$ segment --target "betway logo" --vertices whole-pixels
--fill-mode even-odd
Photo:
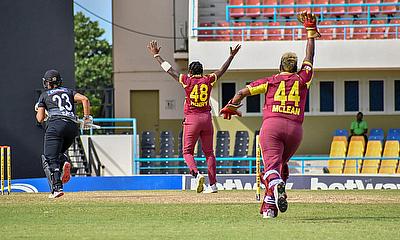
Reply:
[[[388,183],[376,183],[375,185],[371,183],[364,184],[362,180],[357,180],[349,179],[344,183],[333,183],[329,185],[322,182],[321,181],[320,183],[318,178],[311,178],[311,190],[356,190],[354,189],[360,190],[381,189],[400,189],[400,184]]]
[[[226,179],[225,182],[221,183],[217,183],[217,187],[219,191],[222,190],[256,190],[256,183],[252,184],[251,182],[247,182],[243,183],[241,179]],[[193,177],[191,180],[190,189],[192,190],[196,190],[196,181]],[[291,189],[293,183],[287,183],[286,185],[286,189]],[[265,187],[262,183],[260,188],[265,189]]]

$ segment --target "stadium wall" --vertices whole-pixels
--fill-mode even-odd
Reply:
[[[47,69],[58,69],[63,77],[64,85],[68,87],[75,87],[74,72],[74,46],[73,23],[73,1],[36,0],[38,1],[20,0],[18,1],[0,1],[0,21],[2,25],[0,29],[1,42],[0,47],[0,64],[1,68],[0,79],[0,100],[2,104],[0,114],[0,145],[10,145],[12,149],[12,172],[13,178],[39,177],[44,175],[41,164],[41,155],[43,151],[43,129],[36,126],[34,107],[39,95],[37,90],[43,89],[41,78]]]

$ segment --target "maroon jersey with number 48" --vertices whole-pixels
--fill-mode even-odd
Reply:
[[[179,81],[185,90],[185,95],[184,114],[198,113],[211,112],[211,107],[209,101],[212,88],[217,80],[217,75],[214,73],[207,75],[188,75],[180,74]]]
[[[302,123],[304,119],[304,111],[308,89],[311,83],[313,74],[312,65],[310,62],[304,61],[300,71],[296,73],[280,72],[282,73],[254,81],[247,86],[250,91],[251,95],[253,95],[265,93],[265,103],[263,109],[263,120],[272,117],[281,117]]]

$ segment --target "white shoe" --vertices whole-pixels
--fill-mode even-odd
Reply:
[[[214,185],[210,185],[204,192],[205,193],[218,193],[218,189],[216,185],[217,184],[212,184]]]
[[[267,209],[267,211],[262,213],[263,217],[264,218],[266,219],[271,218],[275,218],[277,216],[276,212],[272,209]]]
[[[51,199],[62,197],[64,195],[63,191],[55,191],[49,195],[48,198]]]
[[[204,191],[204,184],[205,180],[204,176],[199,173],[198,172],[196,179],[196,189],[197,193],[200,193]]]

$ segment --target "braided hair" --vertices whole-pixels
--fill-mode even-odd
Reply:
[[[289,52],[282,55],[280,66],[280,71],[282,72],[286,72],[293,73],[297,72],[297,56],[295,53]]]
[[[189,74],[192,75],[203,75],[203,68],[202,64],[198,61],[193,61],[195,62],[191,62],[189,66]]]

